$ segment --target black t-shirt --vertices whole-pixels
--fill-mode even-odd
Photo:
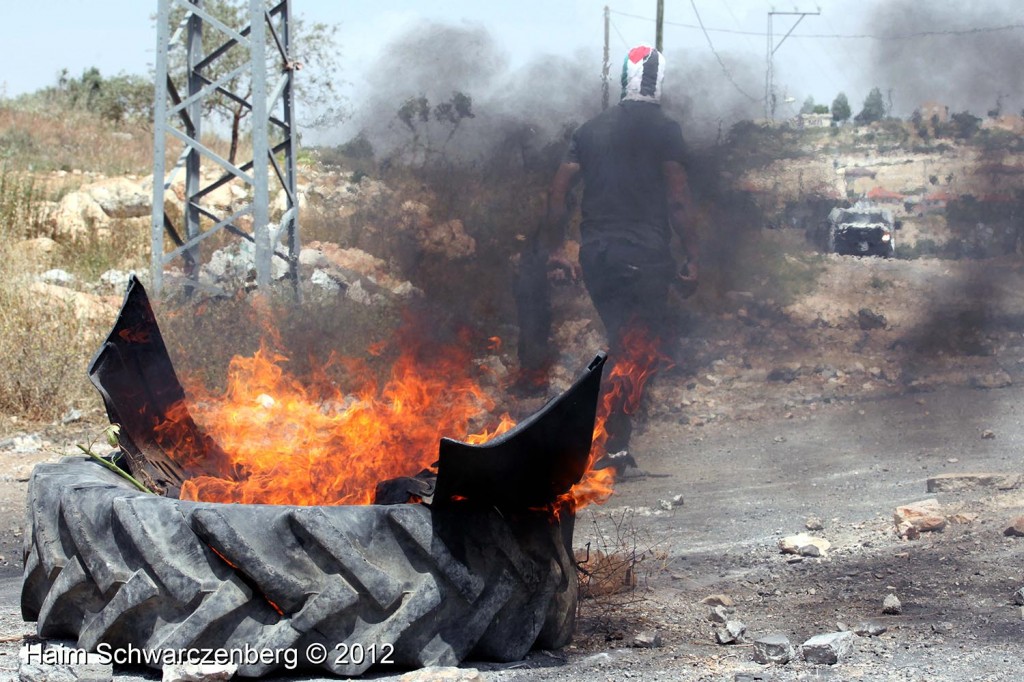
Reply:
[[[573,135],[565,161],[581,165],[583,185],[581,238],[584,244],[609,239],[620,239],[641,245],[662,248],[670,242],[669,217],[662,164],[667,161],[684,163],[685,147],[679,124],[665,115],[658,104],[628,100],[619,103],[582,125]]]

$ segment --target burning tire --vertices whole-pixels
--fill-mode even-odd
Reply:
[[[158,657],[147,664],[158,668],[173,651],[219,649],[238,651],[239,676],[258,676],[291,667],[324,669],[338,675],[359,675],[374,665],[408,667],[456,664],[470,655],[493,660],[516,660],[533,647],[557,648],[567,643],[572,634],[577,596],[576,570],[565,541],[572,531],[571,516],[560,523],[546,514],[501,514],[489,507],[434,509],[420,504],[314,507],[193,503],[138,492],[116,475],[84,458],[69,458],[59,463],[36,466],[29,488],[30,533],[26,538],[22,609],[25,620],[37,621],[40,637],[74,638],[83,649],[94,650],[102,643],[123,652],[129,645]]]

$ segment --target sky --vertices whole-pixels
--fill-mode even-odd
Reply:
[[[818,13],[805,16],[787,38],[796,16],[778,14],[772,20],[776,48],[772,59],[778,118],[794,114],[809,95],[819,104],[830,104],[838,92],[845,91],[856,113],[871,87],[880,86],[891,99],[894,113],[905,115],[927,100],[956,100],[958,92],[943,92],[940,67],[947,58],[961,64],[955,77],[970,82],[973,68],[984,69],[985,59],[974,62],[953,55],[967,44],[975,53],[988,49],[987,37],[1000,40],[1004,53],[1024,44],[1024,26],[992,33],[936,36],[905,36],[914,32],[953,32],[1015,24],[1019,6],[1012,0],[985,0],[968,4],[951,0],[822,0],[816,3],[774,3],[767,0],[665,0],[665,49],[669,66],[666,94],[686,88],[686,97],[716,97],[724,111],[764,108],[768,11]],[[653,41],[656,0],[465,0],[344,2],[339,0],[292,0],[292,11],[310,22],[323,22],[338,26],[341,90],[354,109],[381,72],[369,67],[387,59],[388,48],[395,40],[436,24],[486,33],[506,72],[514,73],[540,61],[570,58],[592,70],[598,94],[603,38],[603,7],[611,9],[610,38],[613,77],[628,46]],[[148,72],[154,62],[156,0],[0,0],[5,16],[0,25],[0,44],[17,56],[0,73],[0,96],[15,96],[53,84],[62,68],[75,75],[94,65],[105,75]],[[975,83],[971,101],[953,106],[988,107],[1001,94],[1019,97],[1020,76],[1007,75],[1006,83]],[[895,67],[913,62],[905,50],[923,51],[930,56],[920,65],[904,71]],[[940,72],[940,77],[923,83],[917,78],[922,68]],[[672,68],[685,70],[688,78],[672,83]],[[904,36],[892,41],[879,39],[884,34]]]
[[[356,3],[331,0],[292,0],[292,11],[309,20],[338,25],[342,57],[353,64],[342,76],[351,81],[358,80],[359,63],[378,52],[391,40],[426,20],[465,26],[484,26],[507,54],[513,69],[542,54],[570,54],[584,49],[596,59],[595,70],[599,72],[603,40],[603,7],[607,4],[611,11],[611,49],[616,58],[633,44],[654,41],[655,1],[550,0],[417,2],[405,0],[381,0]],[[155,32],[151,18],[156,12],[156,0],[37,0],[29,3],[3,0],[5,20],[0,25],[0,43],[23,58],[0,74],[0,86],[8,97],[51,85],[62,68],[74,75],[93,65],[108,76],[121,72],[144,73],[154,64]],[[755,0],[701,0],[695,4],[706,27],[760,33],[757,37],[710,31],[713,43],[720,52],[744,54],[765,69],[766,17],[772,3]],[[806,41],[789,38],[776,54],[776,70],[820,90],[819,99],[832,99],[835,88],[844,86],[845,75],[841,60],[830,58],[821,41]],[[698,25],[691,3],[666,1],[665,47],[686,47],[711,53],[701,30],[674,24]],[[850,26],[849,11],[862,16],[864,1],[824,0],[820,17],[806,17],[802,28],[830,34]],[[776,17],[776,31],[785,30],[788,18]],[[808,4],[807,11],[816,11],[816,5]]]

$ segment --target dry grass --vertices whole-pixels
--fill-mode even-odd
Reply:
[[[133,225],[127,221],[113,221],[109,235],[99,236],[92,231],[73,244],[63,245],[51,263],[52,267],[61,268],[75,275],[78,280],[86,282],[96,282],[103,273],[112,269],[141,272],[148,272],[150,256],[150,231],[148,225],[144,226]]]
[[[38,228],[42,215],[38,207],[39,191],[33,178],[8,171],[5,165],[0,165],[0,231],[6,239],[26,237]]]
[[[96,115],[80,111],[15,109],[0,103],[0,160],[12,169],[36,171],[53,170],[88,170],[109,175],[151,172],[153,139],[151,133],[137,127],[123,128],[101,120]]]
[[[70,304],[42,298],[30,289],[35,276],[49,267],[63,267],[84,277],[93,276],[95,269],[131,253],[130,239],[88,240],[74,249],[64,246],[42,260],[17,247],[20,240],[37,237],[46,231],[40,220],[39,202],[53,198],[52,191],[29,173],[12,171],[0,166],[0,260],[4,265],[4,275],[0,280],[0,411],[34,420],[50,421],[58,418],[70,408],[99,404],[87,377],[86,368],[105,331],[102,324],[88,322],[78,317]]]
[[[590,524],[585,529],[577,526],[576,545],[584,544],[583,548],[575,550],[581,598],[578,609],[581,630],[588,634],[599,634],[608,638],[620,637],[641,614],[635,607],[645,600],[646,584],[652,573],[664,566],[665,554],[658,549],[649,531],[642,529],[633,509],[625,508],[617,513],[602,514],[589,510],[577,519],[577,524],[586,516]]]
[[[129,174],[146,175],[153,173],[153,129],[136,123],[115,124],[87,111],[38,108],[12,107],[0,100],[0,163],[15,171],[88,171],[112,177]],[[229,142],[214,135],[203,135],[203,144],[221,156],[227,158]],[[173,165],[183,145],[169,138],[166,161],[169,168]],[[251,146],[244,144],[239,148],[239,165],[251,157]],[[209,161],[210,172],[220,173],[219,167]]]
[[[29,290],[29,276],[4,277],[0,292],[0,411],[25,417],[32,420],[53,420],[65,413],[69,408],[95,404],[97,400],[86,376],[86,367],[102,336],[99,331],[76,317],[70,306],[41,300]],[[11,268],[11,272],[24,273],[29,265],[17,262],[17,257],[9,253],[0,252],[0,256]]]

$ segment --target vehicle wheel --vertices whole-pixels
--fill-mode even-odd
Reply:
[[[136,491],[117,475],[84,458],[68,458],[58,463],[37,465],[31,478],[22,598],[22,617],[36,622],[40,637],[75,638],[80,648],[95,651],[99,644],[156,651],[202,648],[294,652],[297,668],[320,668],[342,676],[359,675],[384,658],[401,667],[456,665],[470,655],[492,660],[519,660],[533,647],[557,648],[568,643],[573,629],[577,596],[577,574],[563,534],[571,534],[572,519],[554,523],[545,514],[516,519],[489,509],[433,510],[421,504],[320,507],[215,504],[181,501]],[[287,658],[241,664],[238,676],[259,676],[291,667]],[[325,661],[308,654],[319,645],[328,653]]]

